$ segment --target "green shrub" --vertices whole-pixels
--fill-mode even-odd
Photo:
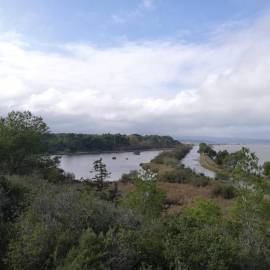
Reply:
[[[4,269],[4,263],[3,259],[5,258],[8,246],[9,243],[14,232],[14,222],[16,219],[27,205],[26,199],[26,195],[27,191],[19,185],[15,185],[2,176],[0,176],[0,269]]]
[[[169,171],[166,171],[158,176],[161,181],[173,183],[185,183],[186,181],[186,177],[182,170],[174,169],[173,169]]]
[[[180,216],[172,216],[167,220],[166,227],[168,233],[165,242],[165,255],[170,265],[170,269],[214,270],[223,270],[240,269],[238,268],[234,268],[237,261],[237,243],[227,228],[220,209],[213,203],[209,201],[200,200],[194,207],[186,209]]]
[[[215,150],[214,151],[212,145],[209,145],[205,143],[200,143],[199,146],[199,148],[198,152],[202,154],[202,153],[207,155],[211,158],[217,157],[216,156],[217,154]]]
[[[128,193],[126,197],[122,201],[122,205],[128,208],[134,209],[137,212],[148,218],[153,218],[159,216],[164,207],[165,196],[164,192],[158,189],[157,184],[157,179],[155,175],[150,171],[146,171],[143,175],[141,175],[134,180],[135,191]]]
[[[217,184],[212,191],[212,195],[215,196],[220,196],[224,198],[225,199],[234,199],[232,198],[236,197],[237,192],[235,187],[231,185],[221,184]]]
[[[191,181],[194,186],[199,187],[204,187],[208,185],[210,180],[208,180],[210,179],[204,176],[197,176],[197,177],[195,176],[194,178],[193,176]]]
[[[130,171],[132,172],[122,174],[122,176],[120,180],[121,182],[125,184],[129,183],[133,183],[134,179],[138,176],[138,172],[136,170],[134,171]]]
[[[178,165],[177,164],[180,162],[174,158],[170,157],[165,157],[163,160],[163,164],[167,165],[168,166],[174,167]]]
[[[106,262],[107,253],[105,247],[105,240],[102,234],[97,236],[92,229],[89,228],[83,232],[80,238],[79,245],[78,247],[73,247],[68,253],[63,263],[57,270],[83,270],[108,269],[108,262]]]
[[[230,178],[227,173],[225,173],[221,171],[220,171],[216,173],[216,175],[215,179],[217,180],[221,180],[228,181]]]
[[[162,152],[156,157],[152,160],[153,163],[170,165],[171,166],[175,166],[180,163],[178,162],[182,159],[188,154],[191,148],[191,146],[189,145],[184,145],[184,144],[179,146],[175,149],[170,151],[166,151]]]
[[[263,172],[265,176],[270,176],[270,161],[268,161],[264,163],[263,166]]]
[[[101,233],[106,233],[111,227],[116,226],[130,228],[136,227],[138,223],[135,216],[128,210],[117,209],[113,204],[97,199],[93,194],[82,191],[77,191],[75,187],[55,186],[51,185],[41,189],[29,208],[20,218],[16,226],[16,234],[10,245],[8,258],[10,269],[54,269],[54,265],[60,263],[72,246],[76,245],[83,231],[90,227],[98,235]]]

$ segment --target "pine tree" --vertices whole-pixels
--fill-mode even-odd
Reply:
[[[93,162],[93,166],[94,170],[89,172],[91,173],[96,172],[95,176],[92,179],[92,181],[96,183],[98,191],[102,191],[102,190],[106,184],[104,183],[107,177],[108,178],[111,174],[111,173],[107,171],[106,164],[105,165],[102,161],[102,158],[99,159]]]

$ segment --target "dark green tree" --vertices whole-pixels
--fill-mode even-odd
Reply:
[[[270,176],[270,161],[268,161],[264,163],[263,168],[263,174],[266,176]]]
[[[97,184],[97,189],[98,191],[102,191],[105,185],[105,181],[111,174],[111,173],[107,171],[106,164],[102,162],[102,158],[99,159],[93,162],[93,170],[89,172],[92,173],[96,173],[94,177],[91,180]]]
[[[241,187],[248,186],[251,184],[256,185],[256,186],[261,184],[262,182],[262,177],[261,179],[262,173],[262,166],[260,166],[258,157],[254,154],[256,153],[250,152],[249,148],[241,147],[243,148],[239,151],[237,160],[232,173],[234,179],[238,181],[239,184],[240,182]]]
[[[4,171],[10,173],[24,173],[31,168],[34,162],[36,162],[38,156],[46,150],[43,143],[43,136],[48,133],[48,128],[46,124],[41,117],[34,116],[31,112],[27,111],[23,112],[16,112],[14,111],[10,113],[5,118],[1,118],[0,123],[0,168]]]
[[[236,227],[241,228],[239,232],[238,238],[240,250],[239,254],[242,267],[242,269],[270,269],[270,262],[269,258],[270,254],[270,235],[268,230],[270,222],[270,207],[269,202],[264,198],[267,194],[267,185],[262,176],[262,168],[259,164],[257,156],[246,148],[241,148],[241,157],[238,161],[233,172],[233,175],[238,184],[238,196],[234,210],[233,208],[234,217],[233,222],[237,223]]]
[[[57,270],[82,270],[109,269],[106,261],[105,241],[102,233],[100,236],[96,235],[94,231],[90,228],[89,228],[82,233],[79,243],[79,247],[73,247],[69,252],[62,266],[58,267]]]
[[[217,163],[217,164],[222,165],[225,159],[229,156],[229,152],[226,150],[221,151],[217,152],[215,160]]]
[[[137,177],[134,180],[135,191],[129,193],[123,200],[123,205],[127,207],[131,208],[137,211],[147,217],[153,218],[159,216],[164,206],[165,196],[164,192],[160,190],[157,186],[157,175],[148,170],[146,170]]]
[[[214,158],[216,155],[217,154],[215,150],[212,149],[212,146],[209,145],[205,143],[200,143],[199,145],[199,149],[198,151],[199,153],[208,155],[210,158]]]

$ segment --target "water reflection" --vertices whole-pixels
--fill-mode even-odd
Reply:
[[[86,178],[90,176],[90,170],[92,170],[92,165],[95,160],[101,158],[106,165],[108,170],[111,174],[108,180],[113,181],[120,179],[121,175],[124,173],[128,173],[133,170],[137,170],[140,168],[140,164],[146,162],[150,161],[162,151],[158,150],[152,150],[150,151],[143,151],[136,155],[132,152],[113,153],[93,154],[84,154],[64,155],[62,156],[60,166],[63,169],[67,172],[70,172],[75,174],[76,179],[80,179],[81,177]]]
[[[198,152],[199,146],[197,145],[195,145],[185,158],[181,161],[181,163],[195,171],[195,172],[199,174],[201,173],[208,177],[215,178],[215,173],[201,166],[200,161],[199,162],[200,155]]]

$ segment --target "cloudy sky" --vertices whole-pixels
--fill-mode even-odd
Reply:
[[[200,136],[262,138],[269,138],[270,128],[270,5],[269,0],[228,0],[224,1],[208,0],[100,0],[96,1],[80,0],[0,0],[0,114],[4,115],[11,110],[29,110],[44,117],[52,131],[96,133],[111,132],[152,134],[153,133],[180,136]]]

